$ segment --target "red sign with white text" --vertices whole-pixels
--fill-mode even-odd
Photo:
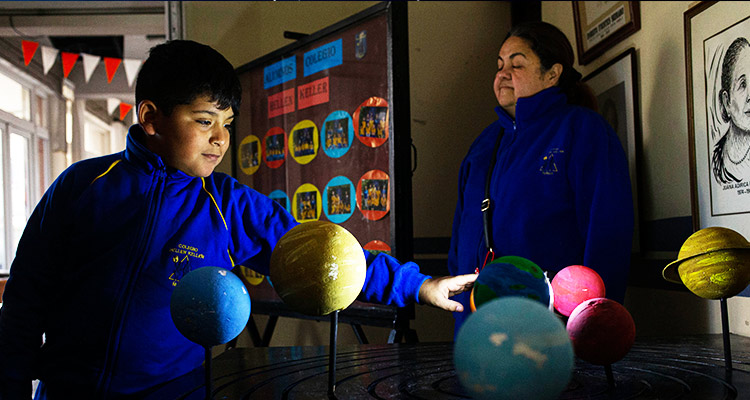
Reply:
[[[297,88],[298,96],[298,106],[300,110],[309,107],[320,104],[329,102],[329,78],[327,75],[326,77],[300,86]]]
[[[291,88],[281,92],[268,96],[268,119],[272,118],[276,116],[281,115],[295,111],[295,88]]]

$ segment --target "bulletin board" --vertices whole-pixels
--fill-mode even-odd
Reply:
[[[238,68],[237,72],[242,86],[242,104],[236,121],[232,147],[234,152],[233,175],[241,182],[268,196],[283,206],[301,223],[320,220],[336,223],[350,231],[366,250],[387,252],[402,261],[412,260],[411,138],[410,131],[406,3],[383,2]]]

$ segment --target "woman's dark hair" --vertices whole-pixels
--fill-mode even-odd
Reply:
[[[189,104],[199,96],[208,95],[211,101],[217,103],[220,109],[231,107],[236,116],[238,112],[241,99],[241,87],[233,66],[218,52],[210,47],[193,41],[183,40],[172,40],[151,48],[149,56],[142,66],[138,75],[135,92],[137,105],[144,100],[151,100],[168,116],[177,105]]]
[[[731,96],[731,85],[732,77],[736,63],[738,57],[741,49],[745,47],[750,47],[750,43],[745,37],[739,37],[730,44],[727,50],[722,63],[721,78],[721,89],[719,93],[719,100],[722,118],[724,122],[729,122],[731,118],[725,108],[723,101],[721,101],[721,96],[723,92],[727,92],[727,96]]]
[[[535,54],[539,57],[543,72],[549,70],[555,63],[562,64],[563,70],[557,85],[567,95],[569,103],[587,106],[591,108],[596,108],[596,100],[592,97],[592,93],[581,80],[581,74],[573,68],[575,57],[573,49],[565,34],[552,24],[540,21],[534,21],[518,24],[513,26],[503,41],[511,37],[518,37],[525,40]]]

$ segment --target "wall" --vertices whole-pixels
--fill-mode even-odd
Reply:
[[[413,177],[414,233],[415,238],[449,237],[456,199],[457,176],[460,163],[470,144],[483,128],[496,118],[493,109],[497,105],[491,88],[500,43],[510,26],[510,4],[506,2],[409,2],[409,39],[410,87],[413,143],[417,149],[417,168]],[[312,33],[371,6],[378,2],[192,2],[184,2],[186,38],[202,42],[215,47],[235,66],[240,66],[290,43],[283,35],[284,30],[306,33]],[[271,345],[323,345],[328,343],[329,324],[280,318]],[[428,307],[417,306],[414,325],[421,341],[448,341],[453,339],[453,320],[450,313]],[[370,343],[385,343],[389,331],[383,328],[364,327]],[[339,329],[339,343],[357,343],[351,329],[343,327]],[[217,170],[229,173],[231,169],[231,157],[226,157]],[[260,330],[268,320],[265,316],[256,316]],[[244,337],[238,345],[247,345]],[[447,249],[439,249],[439,253],[447,253]]]
[[[693,231],[657,228],[674,226],[670,221],[689,220],[691,216],[687,108],[684,43],[684,12],[697,2],[683,1],[656,2],[643,0],[641,7],[641,29],[587,65],[575,67],[585,76],[630,47],[636,48],[639,80],[638,84],[642,131],[642,148],[638,150],[642,163],[639,171],[640,211],[643,230],[652,230],[651,235],[646,232],[642,243],[655,262],[649,262],[648,257],[633,268],[648,267],[650,279],[657,279],[665,265],[676,258],[681,244]],[[655,288],[651,285],[631,285],[628,290],[625,305],[634,317],[640,335],[673,335],[679,333],[721,333],[719,302],[701,299],[677,285],[665,283],[665,288]],[[571,2],[543,1],[542,6],[542,19],[561,28],[575,46],[574,18]],[[733,297],[728,301],[730,332],[750,336],[750,322],[747,315],[750,310],[750,300],[746,297]],[[664,244],[657,236],[674,236],[669,244]]]

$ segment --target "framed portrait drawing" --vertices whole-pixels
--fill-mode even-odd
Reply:
[[[613,46],[640,29],[640,6],[638,1],[572,1],[578,56],[580,65],[588,64]]]
[[[640,116],[638,101],[638,79],[636,53],[634,48],[629,48],[590,74],[583,78],[595,94],[600,114],[608,121],[620,140],[626,155],[629,168],[633,198],[635,222],[635,230],[633,248],[633,252],[640,252],[640,246],[638,200],[638,151],[641,147]]]
[[[750,114],[747,80],[750,75],[750,3],[702,2],[685,12],[684,17],[687,82],[688,122],[692,210],[694,230],[712,226],[721,226],[736,230],[746,237],[750,237]]]

